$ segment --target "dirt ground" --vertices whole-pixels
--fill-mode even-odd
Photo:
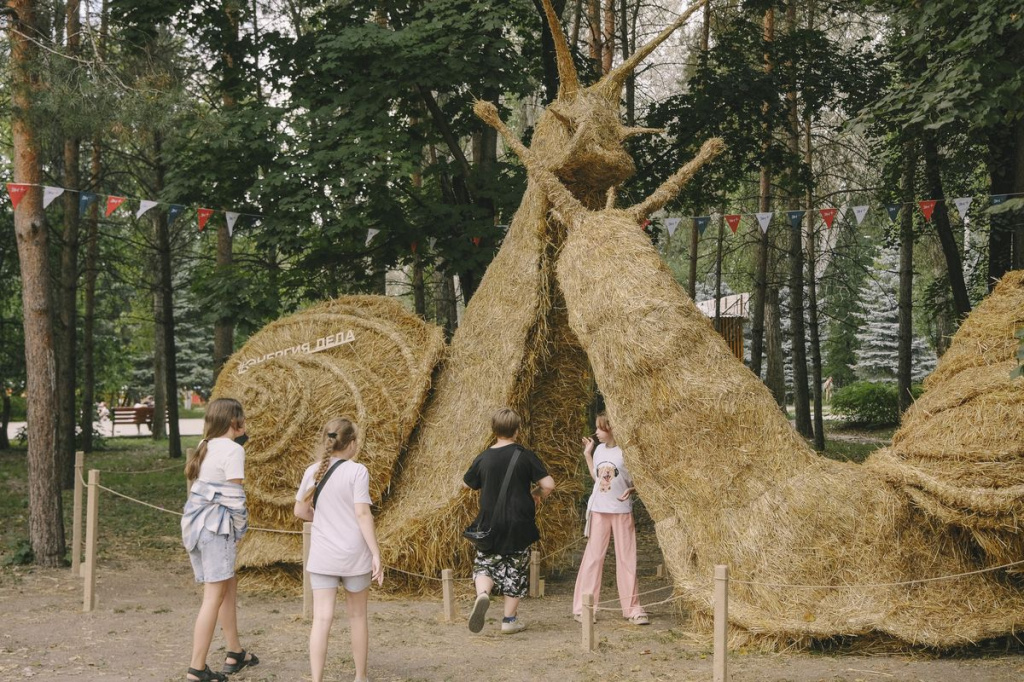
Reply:
[[[493,680],[594,680],[670,680],[711,682],[712,654],[710,638],[689,628],[687,616],[672,603],[650,606],[651,626],[629,626],[617,611],[602,611],[596,626],[599,644],[595,653],[582,651],[580,626],[569,617],[574,573],[546,576],[546,597],[524,600],[519,612],[530,627],[514,637],[499,634],[500,608],[494,603],[483,633],[470,634],[463,619],[453,625],[444,623],[440,585],[434,598],[401,599],[375,594],[370,599],[370,676],[377,682]],[[100,562],[98,569],[98,609],[82,614],[82,581],[66,569],[9,568],[0,570],[0,680],[183,680],[188,663],[192,624],[200,601],[200,588],[194,584],[185,552],[168,551],[165,556]],[[866,653],[788,653],[730,652],[729,671],[732,682],[850,682],[863,681],[1006,682],[1024,680],[1024,654],[987,651],[954,658],[887,653],[868,648]],[[261,657],[261,665],[233,677],[245,681],[309,681],[307,653],[308,622],[301,617],[301,595],[255,594],[240,589],[239,620],[243,644]],[[662,601],[671,592],[666,580],[654,578],[660,557],[648,524],[642,524],[639,541],[642,603]],[[353,675],[344,610],[340,607],[331,640],[327,680],[350,680]],[[460,614],[467,616],[473,591],[468,581],[457,582]],[[610,550],[602,599],[614,598],[614,559]],[[224,646],[218,633],[209,661],[217,669],[223,659]]]

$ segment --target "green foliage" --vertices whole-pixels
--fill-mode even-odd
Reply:
[[[834,394],[831,404],[831,411],[851,425],[876,427],[894,426],[899,424],[901,415],[899,409],[898,390],[896,384],[864,381],[854,383],[840,389]],[[921,393],[921,386],[914,385],[911,391],[915,400]]]
[[[10,543],[4,559],[2,565],[6,567],[31,564],[34,558],[34,554],[29,540],[23,538]]]

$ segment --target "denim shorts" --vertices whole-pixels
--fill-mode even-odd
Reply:
[[[309,572],[311,589],[336,589],[340,583],[344,585],[344,589],[348,592],[355,593],[361,592],[367,589],[371,583],[371,573],[367,573],[353,576],[335,576]]]
[[[223,581],[235,576],[236,543],[230,535],[218,535],[204,528],[200,532],[199,541],[196,547],[188,553],[195,576],[196,583],[211,583]]]

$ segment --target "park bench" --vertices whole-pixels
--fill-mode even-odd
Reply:
[[[137,426],[137,431],[141,436],[141,425],[145,423],[152,432],[154,409],[153,407],[142,406],[144,407],[113,407],[110,414],[111,424],[111,436],[113,437],[115,430],[116,424],[133,424]]]

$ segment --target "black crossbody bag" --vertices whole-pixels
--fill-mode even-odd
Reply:
[[[316,487],[312,500],[311,506],[315,509],[317,500],[323,488],[327,481],[333,473],[340,465],[349,460],[341,459],[334,463],[325,473]]]
[[[478,522],[474,522],[463,531],[463,536],[475,545],[476,549],[482,553],[487,553],[492,549],[493,539],[492,535],[493,527],[485,528],[481,527]],[[521,448],[517,447],[514,452],[506,471],[499,494],[495,504],[495,514],[504,509],[504,504],[511,478],[517,461],[521,452]]]

